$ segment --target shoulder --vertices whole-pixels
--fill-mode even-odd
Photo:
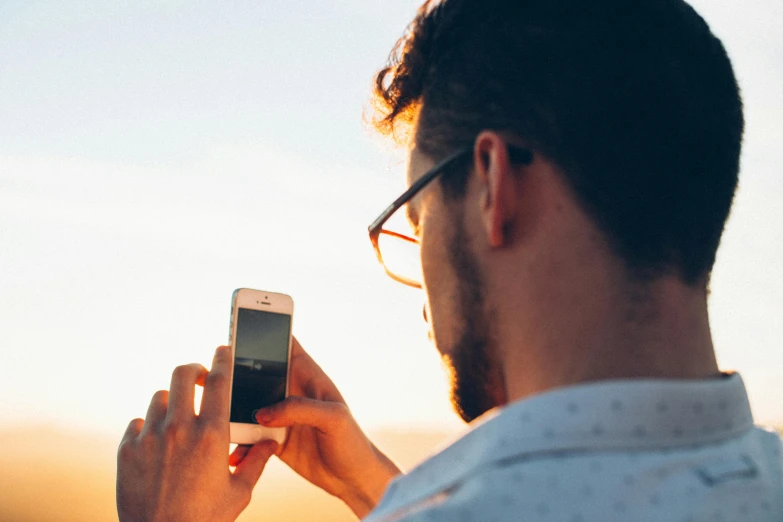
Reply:
[[[409,522],[497,521],[516,520],[524,513],[537,519],[551,516],[555,520],[585,520],[579,505],[602,496],[603,484],[596,483],[596,479],[589,476],[591,466],[594,471],[604,466],[597,460],[578,457],[566,459],[548,459],[544,462],[515,462],[480,470],[461,481],[450,490],[415,507],[398,520]]]
[[[690,513],[705,513],[716,519],[740,514],[744,520],[777,520],[783,509],[783,463],[781,437],[775,432],[753,429],[743,436],[726,442],[695,448],[683,448],[665,451],[549,454],[544,458],[528,458],[510,459],[475,471],[438,496],[410,509],[394,521],[417,522],[475,521],[499,522],[516,521],[524,514],[536,520],[591,521],[624,521],[643,514],[654,520],[686,520]]]

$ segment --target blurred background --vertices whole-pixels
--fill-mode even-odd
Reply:
[[[351,0],[103,2],[96,1],[8,0],[0,3],[0,483],[0,521],[99,521],[116,519],[114,504],[115,448],[130,418],[144,415],[153,391],[167,387],[174,366],[195,361],[208,365],[214,348],[227,340],[231,292],[241,286],[289,293],[295,300],[294,334],[339,386],[358,420],[395,459],[408,468],[463,428],[449,406],[446,381],[421,317],[422,295],[383,276],[367,238],[366,225],[404,189],[403,155],[376,137],[361,122],[373,78],[420,1]],[[714,271],[710,305],[720,366],[743,373],[758,423],[783,426],[783,351],[783,175],[783,4],[776,0],[748,0],[740,4],[716,0],[692,1],[727,47],[744,93],[747,129],[739,191]],[[275,461],[256,488],[253,503],[240,520],[339,521],[353,518],[340,503],[303,482]]]

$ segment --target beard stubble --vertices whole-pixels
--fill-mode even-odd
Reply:
[[[505,395],[504,378],[491,330],[492,314],[485,305],[484,288],[478,266],[468,247],[461,213],[455,220],[458,224],[449,246],[449,259],[455,272],[457,289],[455,306],[458,311],[459,326],[462,330],[454,346],[442,357],[450,377],[451,401],[456,412],[466,422],[470,422],[491,409],[503,403]]]

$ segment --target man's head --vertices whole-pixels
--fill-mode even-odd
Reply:
[[[620,261],[629,279],[641,283],[672,276],[693,289],[705,289],[736,186],[743,126],[742,107],[736,82],[724,48],[697,13],[681,0],[446,0],[425,3],[376,80],[377,128],[391,135],[409,129],[411,153],[409,177],[421,176],[425,167],[460,148],[474,146],[474,159],[440,177],[436,186],[416,200],[416,212],[434,215],[429,231],[422,228],[422,258],[430,319],[438,348],[454,363],[455,400],[468,419],[503,400],[497,382],[503,378],[490,327],[497,303],[488,294],[486,281],[508,245],[509,223],[503,220],[503,209],[513,208],[515,223],[527,225],[517,206],[531,170],[512,165],[502,151],[508,142],[532,149],[536,165],[549,169],[600,234],[599,241]],[[514,197],[515,201],[482,217],[487,245],[476,243],[464,201],[474,187],[493,203]],[[464,400],[470,389],[480,395]]]

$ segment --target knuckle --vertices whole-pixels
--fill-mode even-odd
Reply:
[[[126,437],[130,435],[133,436],[138,436],[142,429],[144,425],[145,421],[143,418],[135,418],[130,421],[126,430]]]
[[[206,369],[202,364],[198,363],[192,363],[185,366],[188,368],[188,371],[193,374],[197,374],[201,372],[206,371]]]
[[[220,386],[226,381],[227,377],[224,372],[217,370],[212,370],[206,375],[205,380],[205,386],[210,387]]]
[[[200,435],[201,443],[208,446],[217,445],[221,443],[225,437],[224,429],[218,423],[212,422],[207,422],[203,427]]]
[[[192,369],[190,365],[178,365],[174,370],[171,377],[175,380],[183,379],[187,377],[188,375],[192,373]]]
[[[330,406],[330,410],[331,416],[335,425],[343,428],[348,426],[353,423],[353,418],[346,404],[340,403],[332,403]]]
[[[152,398],[152,402],[158,404],[166,403],[168,401],[168,397],[169,393],[168,390],[159,390],[154,393]]]
[[[248,482],[240,479],[236,481],[238,485],[237,498],[236,502],[238,506],[243,510],[248,507],[250,503],[252,498],[252,494],[253,486],[247,483]]]
[[[131,441],[124,441],[119,445],[117,455],[117,459],[119,463],[126,463],[132,460],[135,454],[135,444]]]
[[[346,404],[338,402],[332,402],[330,407],[334,415],[341,418],[350,418],[351,414],[349,409]]]
[[[162,434],[165,440],[170,443],[178,443],[184,440],[187,435],[187,431],[185,427],[180,424],[176,422],[171,422],[164,425],[162,432]]]
[[[139,451],[143,454],[150,454],[155,453],[159,446],[159,442],[157,434],[147,433],[139,438],[137,443]]]

